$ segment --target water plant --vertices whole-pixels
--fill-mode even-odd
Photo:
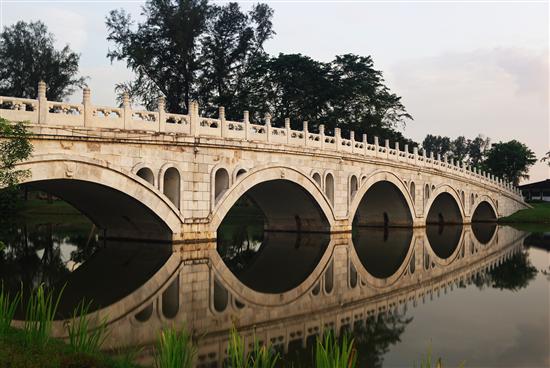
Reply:
[[[26,311],[25,320],[23,328],[27,344],[35,344],[42,348],[48,341],[50,337],[54,318],[65,286],[60,290],[56,298],[54,298],[54,291],[46,289],[44,285],[40,284],[34,291],[30,293],[29,299],[27,304]]]
[[[21,298],[19,291],[12,299],[9,293],[4,290],[3,283],[0,287],[0,335],[4,335],[10,327]]]
[[[254,337],[253,350],[249,354],[245,354],[244,340],[238,332],[235,326],[230,329],[228,349],[227,351],[228,355],[226,366],[233,368],[274,368],[280,358],[279,354],[275,352],[271,347],[262,344]]]
[[[90,326],[91,322],[88,316],[91,304],[91,300],[88,304],[83,301],[74,310],[71,320],[67,323],[67,329],[69,337],[69,344],[74,352],[93,354],[98,352],[103,344],[107,336],[107,328],[106,319],[100,322],[99,325],[92,329]]]
[[[317,338],[315,350],[315,368],[353,368],[356,366],[357,356],[354,346],[354,340],[349,338],[347,334],[344,334],[341,342],[335,337],[333,331],[327,331],[324,335],[323,339]]]
[[[184,329],[179,333],[173,329],[168,329],[161,332],[157,346],[154,359],[156,368],[191,368],[196,354],[196,349],[188,332]]]

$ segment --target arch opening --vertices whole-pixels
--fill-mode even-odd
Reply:
[[[350,180],[350,200],[352,200],[357,192],[358,190],[358,180],[356,176],[354,175],[353,174]]]
[[[474,222],[497,222],[497,216],[493,208],[488,202],[484,200],[479,203],[473,213],[471,221]]]
[[[411,197],[413,204],[415,203],[416,191],[415,184],[412,180],[410,183],[409,189]]]
[[[325,177],[325,193],[328,198],[330,203],[334,206],[334,178],[332,174],[328,173]]]
[[[46,192],[67,202],[91,220],[99,229],[103,237],[108,238],[134,239],[141,240],[147,239],[165,241],[172,239],[172,232],[164,220],[143,203],[131,196],[119,190],[106,185],[78,179],[48,179],[21,184],[24,188]]]
[[[247,172],[246,170],[241,168],[241,169],[238,170],[236,174],[236,178],[238,178],[243,175]]]
[[[179,172],[176,168],[170,167],[164,172],[163,181],[163,192],[178,209],[180,209],[180,194],[181,180]]]
[[[214,187],[215,185],[214,192],[214,197],[216,203],[222,195],[226,192],[229,187],[229,176],[228,171],[223,168],[221,168],[216,171],[214,181]]]
[[[356,211],[353,222],[354,226],[370,226],[393,227],[405,227],[412,226],[412,220],[411,211],[405,198],[402,193],[396,185],[388,181],[379,181],[370,187],[363,197]]]
[[[320,174],[316,172],[317,173],[314,173],[312,177],[315,182],[316,182],[319,187],[322,187],[322,182]]]
[[[433,201],[429,209],[426,219],[426,224],[435,224],[439,225],[444,224],[462,224],[463,222],[462,216],[459,205],[453,196],[446,192],[442,192]]]
[[[154,186],[155,184],[154,174],[153,174],[152,170],[146,167],[142,167],[144,168],[139,169],[136,174],[141,178],[148,182],[150,184]]]

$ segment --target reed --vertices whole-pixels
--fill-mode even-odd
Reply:
[[[161,332],[155,355],[155,368],[189,368],[193,367],[193,363],[196,353],[196,349],[189,334],[188,334],[184,328],[180,334],[173,329],[169,329]]]
[[[252,352],[245,354],[245,347],[244,340],[240,335],[234,325],[230,331],[228,348],[227,352],[228,356],[226,367],[237,368],[273,368],[279,360],[279,354],[274,352],[271,346],[261,345],[257,339],[255,338]]]
[[[315,350],[315,368],[353,368],[356,366],[357,356],[354,346],[354,340],[349,338],[347,334],[344,335],[341,342],[335,338],[333,332],[330,331],[325,333],[323,339],[317,338]]]
[[[19,292],[12,298],[8,292],[4,290],[3,283],[0,286],[0,335],[6,334],[10,327],[15,315],[15,313],[19,304],[21,297]]]
[[[64,288],[64,286],[54,299],[54,292],[46,290],[43,284],[41,284],[30,294],[26,309],[25,321],[23,328],[27,344],[34,344],[43,348],[50,338],[53,322]]]
[[[94,354],[98,352],[105,341],[107,334],[107,325],[105,319],[99,323],[99,325],[92,329],[89,317],[88,316],[91,305],[91,301],[86,304],[83,300],[75,309],[72,317],[70,321],[67,325],[67,329],[69,337],[69,345],[74,352]]]

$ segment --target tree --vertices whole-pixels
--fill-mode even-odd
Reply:
[[[142,7],[142,14],[146,19],[134,29],[134,22],[124,10],[112,10],[106,20],[109,35],[107,39],[114,42],[115,48],[109,51],[107,56],[112,60],[124,60],[129,68],[136,73],[136,79],[132,82],[119,84],[116,89],[120,92],[126,92],[148,108],[155,108],[157,97],[165,96],[168,111],[186,113],[191,99],[198,99],[207,110],[213,110],[219,103],[230,104],[242,82],[242,75],[252,61],[263,53],[263,43],[273,35],[271,20],[273,12],[266,4],[258,4],[248,13],[243,13],[235,2],[222,6],[210,5],[207,0],[150,0]]]
[[[504,143],[500,142],[492,145],[492,148],[488,151],[486,160],[484,161],[484,165],[487,170],[493,174],[517,185],[519,184],[519,180],[523,178],[529,178],[528,171],[530,166],[532,166],[537,160],[533,152],[525,145],[515,140]]]
[[[451,142],[451,158],[452,158],[460,162],[464,162],[467,157],[469,152],[470,140],[467,140],[464,136],[460,136]]]
[[[0,138],[3,138],[0,142],[0,188],[10,188],[16,186],[23,177],[28,173],[23,170],[16,170],[15,165],[19,162],[28,158],[32,151],[32,146],[29,140],[29,134],[24,123],[20,122],[13,124],[0,117]]]
[[[485,158],[486,153],[490,147],[490,139],[486,138],[481,135],[479,135],[468,143],[468,164],[479,169]]]
[[[550,167],[550,151],[548,151],[545,155],[545,156],[541,158],[541,162],[546,162]]]
[[[429,134],[425,138],[422,143],[422,148],[428,153],[433,152],[435,156],[438,154],[445,156],[452,152],[451,149],[451,140],[449,137],[437,136]]]
[[[27,23],[20,21],[10,27],[5,27],[0,36],[0,95],[28,98],[36,98],[38,82],[42,80],[46,82],[48,87],[46,94],[48,99],[58,101],[73,93],[76,87],[81,87],[85,85],[85,77],[78,77],[79,55],[71,51],[68,45],[60,50],[54,48],[54,36],[48,32],[47,27],[40,21]]]

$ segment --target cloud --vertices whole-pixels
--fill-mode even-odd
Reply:
[[[491,137],[493,141],[517,139],[528,145],[540,158],[550,147],[549,138],[548,49],[537,50],[513,47],[514,48],[492,48],[480,49],[464,52],[446,52],[436,56],[398,62],[388,69],[386,75],[392,90],[402,96],[404,104],[415,119],[406,129],[406,134],[419,141],[428,133],[455,137],[461,135],[472,137],[482,134]],[[538,162],[531,171],[533,181],[546,178],[549,173],[548,167]]]
[[[26,22],[39,20],[45,23],[49,31],[54,34],[56,41],[55,46],[59,48],[63,47],[68,44],[72,50],[79,52],[84,48],[88,39],[87,24],[87,19],[83,14],[64,8],[52,6],[30,6],[33,4],[22,4],[18,6],[8,6],[14,4],[7,4],[4,13],[3,22],[6,27],[16,22],[21,20]]]

